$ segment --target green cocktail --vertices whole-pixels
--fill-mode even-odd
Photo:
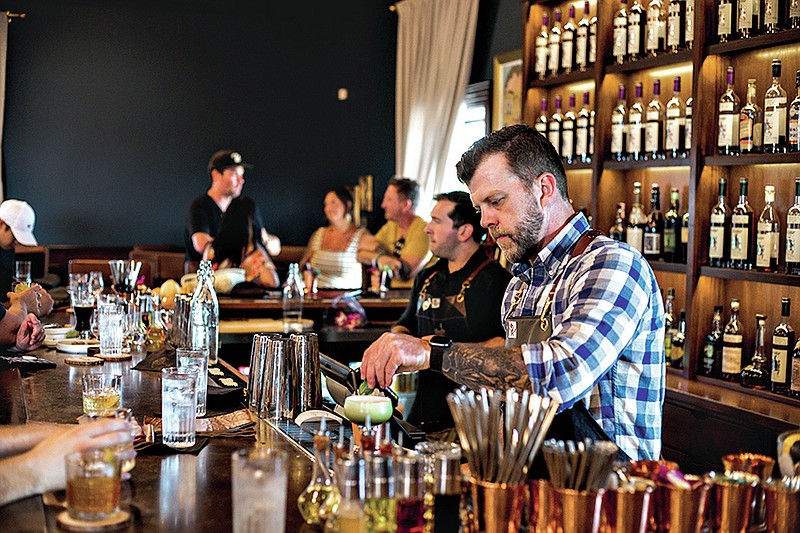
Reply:
[[[385,396],[365,395],[352,395],[345,398],[344,408],[345,416],[352,422],[361,425],[365,424],[368,414],[372,425],[382,424],[391,418],[393,411],[391,400]]]

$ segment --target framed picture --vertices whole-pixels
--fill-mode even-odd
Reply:
[[[522,50],[515,50],[494,57],[494,67],[492,125],[494,131],[508,125],[522,123],[522,92],[523,88],[522,71]]]

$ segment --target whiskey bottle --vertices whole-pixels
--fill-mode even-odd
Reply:
[[[788,0],[788,24],[789,29],[800,29],[800,0]]]
[[[645,130],[644,123],[644,107],[642,99],[643,89],[641,82],[636,82],[635,87],[635,100],[628,110],[627,125],[628,130],[627,145],[627,151],[629,159],[636,160],[644,159]]]
[[[664,144],[666,155],[673,158],[681,158],[686,157],[685,136],[685,129],[686,123],[684,103],[680,97],[681,85],[681,77],[674,77],[674,93],[672,98],[667,102],[666,107],[665,144]]]
[[[650,0],[647,9],[646,49],[647,55],[652,56],[657,55],[665,50],[666,26],[665,14],[661,0]]]
[[[660,188],[657,183],[653,183],[651,187],[651,198],[650,209],[646,226],[644,230],[643,255],[650,261],[657,261],[662,259],[663,249],[664,217],[661,210],[660,203]]]
[[[791,372],[789,396],[796,398],[800,398],[800,340],[798,340],[793,349],[791,363]]]
[[[576,34],[575,11],[574,5],[570,4],[568,11],[568,22],[562,27],[561,42],[561,72],[565,74],[571,73],[574,67],[575,59],[575,38]]]
[[[731,224],[731,250],[730,254],[731,264],[734,268],[749,270],[753,265],[753,248],[754,234],[753,211],[748,202],[747,195],[748,182],[746,178],[740,178],[740,194],[738,204],[732,209]]]
[[[755,36],[760,28],[760,0],[738,0],[738,30],[740,38],[749,38]]]
[[[541,108],[540,114],[536,121],[534,126],[537,131],[547,138],[548,136],[548,128],[549,122],[547,114],[547,99],[542,97],[541,104]]]
[[[770,374],[765,345],[766,327],[766,316],[761,314],[756,314],[756,322],[757,326],[755,338],[754,352],[749,365],[742,369],[741,382],[743,386],[750,388],[762,390],[770,388]]]
[[[575,154],[576,160],[585,163],[590,162],[589,151],[589,134],[590,112],[588,108],[589,102],[589,91],[583,92],[583,105],[577,115],[575,133]]]
[[[748,79],[746,103],[740,110],[739,125],[739,151],[744,154],[761,152],[763,139],[763,114],[761,109],[756,102],[756,79]]]
[[[685,44],[688,49],[692,49],[694,38],[694,27],[695,5],[695,0],[685,0],[685,34],[684,38]]]
[[[773,393],[788,395],[791,375],[791,368],[790,351],[795,343],[795,333],[790,324],[790,307],[791,299],[784,297],[781,301],[781,321],[773,331],[772,343],[771,389]]]
[[[733,155],[738,153],[739,144],[738,139],[740,130],[739,125],[740,99],[733,89],[734,81],[734,66],[727,66],[727,89],[720,98],[718,108],[719,113],[718,118],[718,139],[717,144],[719,153],[723,155]]]
[[[685,339],[686,323],[685,310],[681,310],[679,314],[679,318],[677,330],[672,337],[670,360],[670,367],[679,369],[683,367],[683,362],[685,351]]]
[[[679,213],[679,201],[680,193],[678,188],[672,188],[670,192],[670,208],[664,215],[663,250],[663,259],[668,262],[681,262],[681,248],[680,244],[681,234],[681,217]]]
[[[712,207],[710,217],[709,265],[713,267],[725,267],[729,266],[730,254],[730,235],[731,211],[727,203],[727,181],[723,178],[719,180],[719,191],[718,202]]]
[[[664,107],[660,100],[660,80],[655,80],[653,87],[653,99],[647,104],[646,115],[645,138],[645,151],[649,159],[656,159],[663,158],[664,128]]]
[[[595,128],[596,112],[593,108],[590,112],[589,125],[589,140],[588,144],[589,148],[589,161],[593,157],[595,148]],[[586,95],[584,99],[587,99]]]
[[[780,223],[775,211],[774,203],[775,197],[775,188],[771,185],[765,185],[765,205],[759,217],[757,225],[756,256],[756,267],[759,271],[772,272],[777,271],[779,260]]]
[[[577,25],[575,40],[575,66],[582,72],[587,70],[589,63],[589,49],[590,11],[589,1],[584,1],[584,12],[583,16]]]
[[[722,306],[715,306],[711,332],[705,337],[701,361],[700,374],[710,377],[717,378],[721,378],[722,341],[723,333],[721,325],[722,323]]]
[[[739,300],[734,298],[731,302],[731,317],[724,329],[722,349],[721,376],[723,380],[734,382],[740,381],[741,376],[743,349],[743,340],[742,329],[739,320]]]
[[[667,36],[667,45],[671,53],[676,53],[686,46],[685,38],[686,12],[685,10],[687,6],[683,0],[670,0],[668,5]]]
[[[626,124],[627,114],[625,92],[625,85],[619,85],[619,100],[618,105],[612,110],[611,117],[611,156],[618,161],[626,160],[627,130]]]
[[[764,33],[770,34],[779,31],[783,25],[783,19],[781,6],[781,2],[778,0],[763,0],[763,25]]]
[[[621,0],[621,6],[619,11],[615,15],[613,21],[613,35],[612,54],[617,64],[623,64],[627,55],[627,50],[628,40],[627,33],[628,21],[627,0]]]
[[[800,152],[800,70],[796,70],[795,84],[796,88],[796,96],[789,105],[788,117],[788,151],[793,152]],[[800,3],[800,0],[795,0],[799,3]]]
[[[562,35],[561,14],[560,9],[554,9],[554,18],[555,20],[549,34],[548,46],[549,48],[548,71],[551,76],[559,75],[560,71],[561,35]]]
[[[646,38],[646,12],[639,0],[635,0],[628,13],[627,46],[628,60],[635,61],[645,56],[645,51],[644,47]]]
[[[596,62],[597,54],[597,16],[591,16],[589,24],[589,38],[588,61],[589,64],[592,65]],[[585,11],[588,11],[588,4],[585,4]]]
[[[795,198],[794,203],[787,212],[786,223],[786,245],[785,256],[786,272],[790,274],[800,274],[800,176],[795,179]]]
[[[625,214],[626,204],[620,201],[617,205],[617,210],[614,223],[609,230],[609,237],[617,241],[625,242],[626,239],[625,220]]]
[[[675,319],[674,308],[674,299],[675,297],[674,288],[670,287],[667,290],[667,295],[664,304],[665,314],[664,318],[665,326],[664,340],[665,352],[665,365],[669,366],[672,358],[672,344],[673,338],[677,332],[677,323]]]
[[[556,94],[555,101],[555,112],[550,118],[548,125],[548,139],[560,155],[563,117],[561,113],[562,105],[561,96]]]
[[[680,236],[680,261],[686,264],[688,256],[689,230],[690,226],[690,214],[688,210],[682,216]]]
[[[772,84],[765,93],[764,108],[764,151],[770,153],[782,153],[786,151],[787,115],[787,94],[780,84],[781,68],[781,61],[773,58],[772,65]]]
[[[737,2],[737,0],[720,0],[718,8],[718,20],[717,33],[720,43],[725,43],[734,36],[737,32],[736,24],[738,20],[737,11],[732,2]]]
[[[540,32],[535,36],[535,56],[534,71],[538,79],[543,80],[547,75],[548,70],[549,48],[549,39],[548,18],[548,14],[544,13],[542,17],[542,24]]]
[[[684,143],[685,151],[688,153],[691,149],[693,129],[692,113],[693,111],[693,98],[691,97],[686,100],[685,111],[685,129],[684,136],[685,138]]]
[[[643,252],[644,229],[648,221],[641,202],[641,182],[634,182],[634,198],[628,220],[628,224],[626,230],[626,242],[641,253]]]
[[[566,164],[572,164],[575,160],[575,130],[576,116],[574,111],[575,107],[575,94],[571,92],[569,99],[570,109],[563,115],[562,128],[561,151],[562,158]]]

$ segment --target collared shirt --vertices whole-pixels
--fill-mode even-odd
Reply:
[[[659,287],[651,268],[642,255],[627,245],[602,236],[596,238],[581,255],[570,261],[570,252],[582,234],[589,229],[588,221],[581,213],[570,220],[536,257],[533,263],[513,264],[514,277],[508,286],[503,304],[503,315],[532,316],[540,314],[554,282],[563,271],[563,276],[555,292],[552,306],[553,334],[546,342],[523,345],[522,352],[535,393],[549,395],[561,402],[562,411],[583,400],[606,433],[633,459],[658,459],[661,448],[662,407],[665,387],[664,352],[664,312]],[[514,296],[522,288],[517,309],[511,309]]]

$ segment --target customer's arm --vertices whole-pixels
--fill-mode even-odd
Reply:
[[[22,324],[26,316],[29,312],[28,301],[31,297],[28,293],[33,290],[30,288],[18,294],[8,293],[9,297],[9,305],[8,309],[0,310],[0,345],[15,345],[17,340],[17,335]]]

